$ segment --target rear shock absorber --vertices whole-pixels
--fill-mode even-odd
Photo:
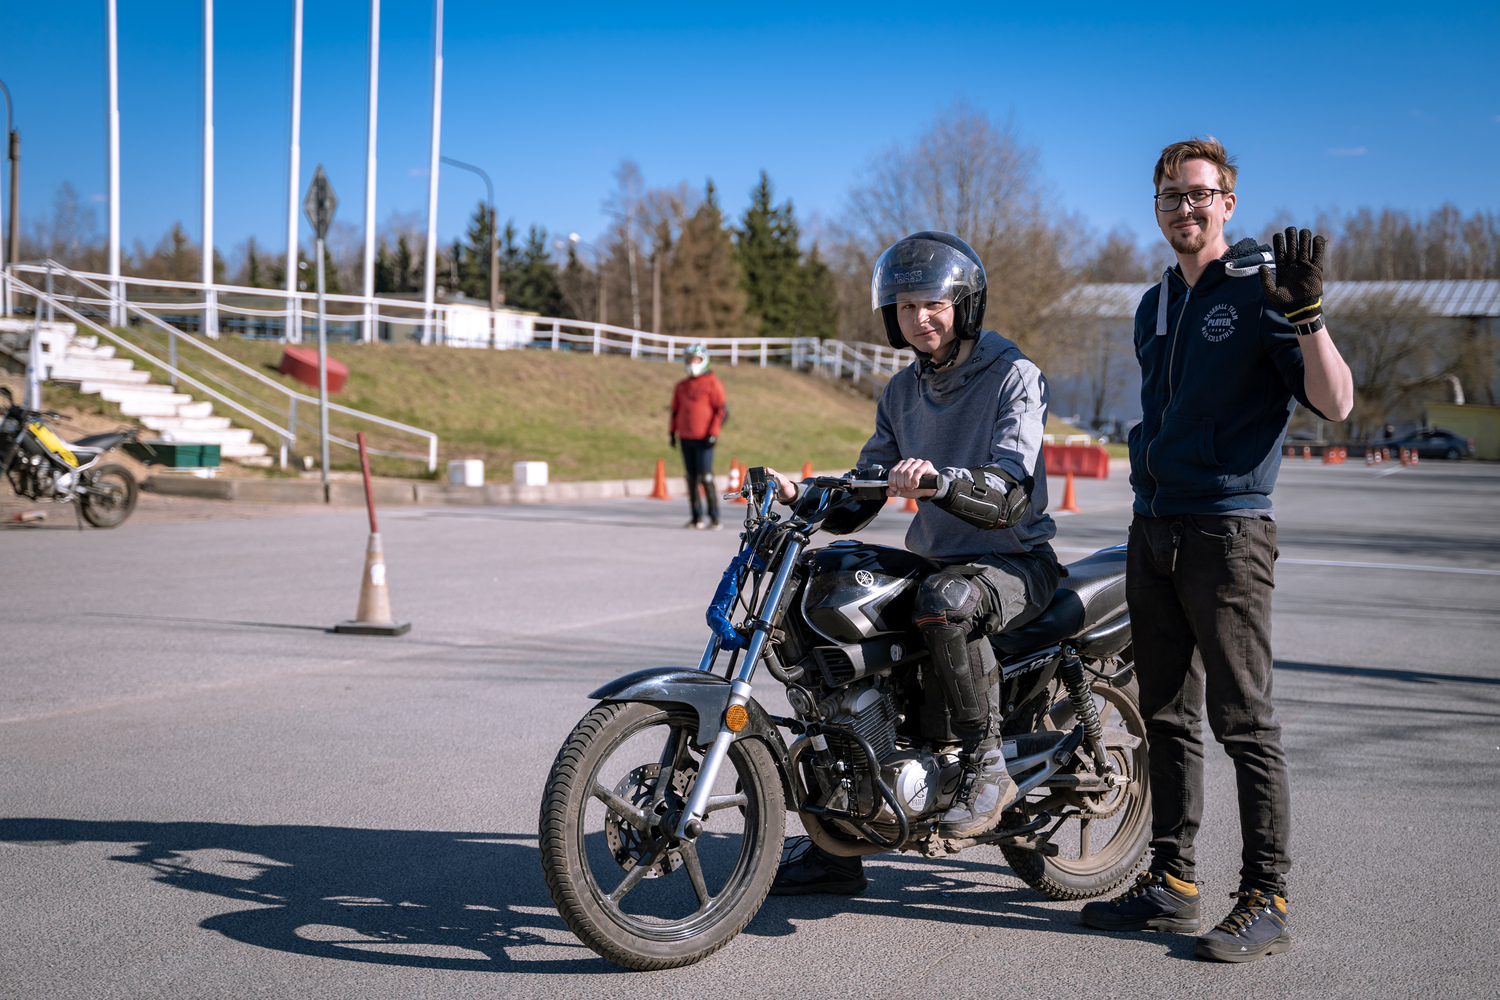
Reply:
[[[1069,647],[1064,647],[1066,651],[1057,672],[1066,686],[1075,716],[1084,728],[1085,741],[1102,775],[1107,768],[1107,757],[1104,749],[1102,726],[1090,687],[1085,676],[1082,662],[1076,651]]]

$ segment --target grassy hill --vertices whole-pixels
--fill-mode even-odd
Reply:
[[[526,460],[548,461],[555,481],[651,476],[657,458],[665,458],[678,475],[680,461],[668,446],[667,429],[673,385],[685,374],[681,366],[572,352],[467,350],[384,344],[354,345],[331,345],[329,354],[349,366],[351,376],[336,402],[438,433],[441,469],[448,459],[483,459],[491,479],[508,479],[511,463]],[[874,402],[826,380],[780,368],[715,366],[726,387],[731,414],[716,455],[721,469],[730,457],[797,470],[809,459],[819,468],[848,467],[873,427]],[[280,356],[280,344],[224,339],[214,346],[285,384],[312,394],[310,389],[271,371]],[[413,463],[380,462],[384,473],[414,475]],[[353,469],[355,462],[345,449],[334,449],[334,463]],[[305,408],[298,416],[305,421],[317,418]],[[313,450],[315,437],[298,449]],[[398,447],[413,450],[409,437]],[[353,430],[335,425],[335,434]]]
[[[490,480],[508,481],[513,461],[545,460],[555,481],[650,477],[658,458],[667,459],[669,474],[681,475],[680,455],[667,445],[667,428],[672,388],[684,373],[681,365],[575,352],[473,350],[385,344],[335,344],[328,352],[351,369],[347,386],[332,399],[347,406],[432,431],[439,436],[439,476],[450,459],[483,459]],[[720,471],[732,456],[752,465],[767,464],[795,473],[809,460],[819,469],[848,469],[874,427],[874,402],[843,384],[782,368],[722,364],[714,368],[726,387],[731,414],[715,457]],[[316,391],[274,371],[283,347],[275,342],[223,338],[212,346],[280,383],[313,396]],[[351,440],[358,429],[367,430],[373,447],[406,452],[426,450],[423,442],[334,415],[332,434]],[[84,411],[116,408],[60,387],[48,387],[48,405],[70,404]],[[298,453],[317,455],[316,408],[301,406]],[[425,475],[425,466],[411,461],[378,457],[371,462],[377,474],[411,477]],[[236,372],[229,380],[263,400],[275,395]],[[357,469],[357,456],[336,446],[330,455],[336,468]],[[1053,419],[1048,431],[1064,435],[1074,430]],[[199,352],[183,348],[184,363],[203,359]],[[250,425],[219,405],[240,427]],[[274,452],[280,442],[259,436]]]

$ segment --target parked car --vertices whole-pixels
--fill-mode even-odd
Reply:
[[[1389,448],[1393,455],[1403,448],[1415,450],[1420,458],[1437,458],[1455,460],[1475,455],[1474,441],[1451,431],[1439,428],[1428,428],[1419,430],[1401,437],[1375,442],[1374,447]]]

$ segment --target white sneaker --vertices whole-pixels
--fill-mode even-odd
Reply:
[[[1003,811],[1017,799],[1018,787],[1007,771],[1002,750],[997,747],[987,751],[976,761],[972,762],[964,778],[970,782],[968,787],[940,819],[938,831],[942,836],[956,838],[973,837],[988,831],[997,824]]]

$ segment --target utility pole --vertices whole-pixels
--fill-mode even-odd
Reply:
[[[443,31],[443,0],[434,0],[434,26],[431,94],[432,101],[430,125],[429,178],[424,274],[424,319],[423,344],[435,342],[436,311],[435,306],[436,240],[440,150],[443,59],[442,53]]]
[[[304,211],[315,232],[315,250],[317,258],[317,277],[316,281],[318,322],[320,435],[322,481],[325,503],[328,499],[329,463],[328,395],[327,380],[327,347],[325,297],[325,258],[324,241],[336,209],[337,199],[319,163],[303,204]]]
[[[10,312],[11,293],[8,281],[4,274],[4,266],[6,258],[14,262],[18,259],[18,198],[20,143],[19,133],[13,128],[13,113],[11,97],[5,83],[0,80],[0,92],[4,95],[7,107],[6,128],[7,156],[10,166],[8,253],[0,246],[0,316],[8,316]]]
[[[108,237],[107,266],[111,281],[111,320],[115,326],[124,326],[129,320],[123,305],[126,295],[125,289],[121,281],[120,216],[120,186],[118,61],[117,0],[107,0],[107,77]]]
[[[375,222],[376,202],[376,146],[378,115],[379,44],[380,22],[380,0],[370,0],[369,32],[367,138],[366,179],[364,229],[363,293],[367,300],[373,298],[376,244]],[[365,304],[366,317],[363,333],[363,340],[370,343],[379,338],[374,303],[368,300]]]
[[[287,343],[299,343],[301,339],[300,313],[297,295],[298,275],[298,209],[297,188],[300,182],[300,133],[303,25],[303,0],[293,0],[292,78],[291,89],[288,202],[287,217],[287,246],[285,272],[286,289],[288,293],[285,338]]]
[[[202,239],[202,281],[206,287],[202,329],[204,335],[215,339],[218,335],[217,296],[213,286],[215,277],[214,254],[214,0],[203,0],[203,166],[202,189],[203,206]]]

